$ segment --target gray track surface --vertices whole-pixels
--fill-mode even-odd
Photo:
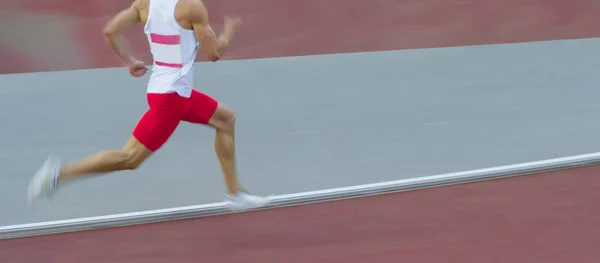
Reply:
[[[596,57],[600,52],[600,39],[588,39],[500,45],[397,51],[205,63],[197,64],[197,87],[232,107],[238,115],[238,154],[240,175],[247,188],[259,194],[284,194],[459,171],[595,152],[600,149],[600,102],[600,62]],[[43,203],[31,210],[26,204],[26,187],[30,177],[51,152],[68,160],[79,159],[102,149],[120,148],[147,107],[144,94],[147,78],[132,79],[123,68],[29,74],[1,75],[0,103],[2,130],[0,164],[4,171],[0,188],[0,225],[16,224],[119,213],[191,205],[221,201],[224,188],[220,170],[213,149],[213,130],[183,122],[170,141],[137,171],[118,173],[81,182],[64,189],[51,204]]]

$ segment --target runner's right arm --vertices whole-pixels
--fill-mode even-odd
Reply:
[[[208,13],[206,8],[201,1],[194,1],[189,10],[191,17],[192,26],[194,30],[196,37],[199,42],[202,49],[210,61],[214,62],[220,59],[232,38],[235,30],[236,25],[231,22],[226,21],[226,24],[224,30],[218,38],[217,38],[215,33],[208,21]]]
[[[107,22],[103,29],[103,32],[106,40],[111,48],[119,57],[126,65],[130,66],[138,62],[135,58],[132,57],[124,43],[121,39],[121,31],[131,27],[141,22],[139,14],[136,7],[137,0],[130,7],[120,11],[117,15]]]

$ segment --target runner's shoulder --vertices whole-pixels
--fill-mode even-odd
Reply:
[[[179,0],[178,5],[181,5],[186,7],[187,8],[203,8],[204,6],[204,4],[202,0]]]
[[[203,2],[200,0],[179,0],[178,4],[178,8],[183,11],[182,14],[187,20],[193,21],[197,20],[201,17],[205,18],[206,16],[206,9]]]
[[[132,4],[132,7],[139,10],[139,9],[143,9],[147,8],[149,4],[149,0],[134,0]]]

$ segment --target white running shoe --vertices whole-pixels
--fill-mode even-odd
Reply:
[[[28,191],[28,199],[30,204],[32,204],[39,199],[45,197],[51,200],[57,190],[58,177],[59,175],[62,161],[58,157],[50,155],[47,159],[44,164],[36,173],[32,178],[29,184]]]
[[[272,196],[265,197],[257,196],[241,191],[234,195],[226,195],[226,201],[230,207],[234,211],[243,211],[251,209],[258,208],[266,206],[271,203]]]

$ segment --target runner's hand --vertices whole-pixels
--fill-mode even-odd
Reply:
[[[136,60],[131,64],[129,66],[129,73],[134,77],[140,77],[144,75],[148,70],[144,62]]]

